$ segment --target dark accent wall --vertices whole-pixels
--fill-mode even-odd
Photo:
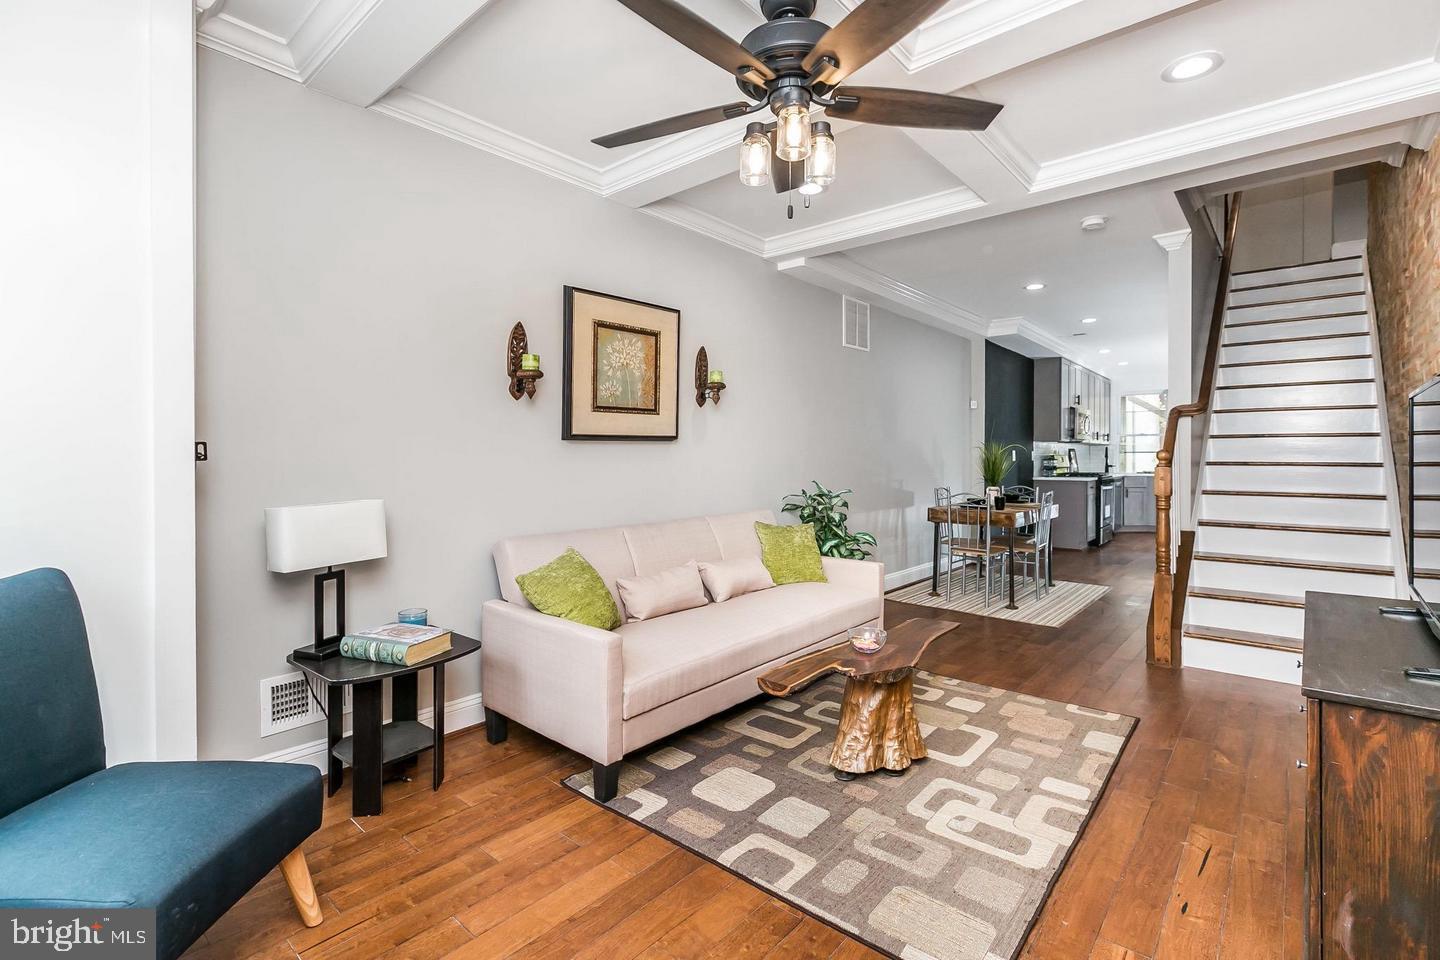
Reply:
[[[1019,444],[1029,451],[1034,445],[1034,362],[1030,359],[987,340],[985,363],[985,439]],[[1008,484],[1033,485],[1033,457],[1018,454],[1016,468],[1007,480]]]

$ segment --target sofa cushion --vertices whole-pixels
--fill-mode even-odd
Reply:
[[[309,765],[231,761],[194,762],[122,764],[90,775],[38,800],[0,820],[0,907],[155,907],[159,958],[176,957],[321,824],[322,788],[319,772]]]
[[[716,602],[723,602],[745,594],[774,587],[775,583],[768,570],[758,557],[743,557],[709,564],[702,561],[698,566],[705,587]]]
[[[708,601],[697,563],[693,561],[647,576],[631,578],[621,578],[617,581],[628,620],[645,620],[671,613],[704,606]]]
[[[495,543],[494,554],[501,595],[506,600],[526,608],[533,608],[520,589],[515,578],[553,560],[572,547],[594,568],[617,603],[620,599],[616,585],[617,578],[634,576],[636,571],[621,527],[608,528],[510,538]]]
[[[569,548],[556,558],[535,569],[516,576],[516,581],[526,599],[540,612],[603,630],[610,630],[619,625],[621,618],[614,598],[592,565],[576,550]]]
[[[706,517],[622,527],[637,576],[647,576],[669,570],[687,562],[717,560],[721,558],[721,551],[710,524]]]
[[[625,720],[831,636],[880,616],[882,600],[877,594],[864,595],[831,583],[800,583],[775,588],[646,621],[628,623],[620,627],[624,672],[622,715]]]
[[[756,522],[755,528],[761,548],[763,562],[777,585],[805,582],[824,582],[826,578],[816,540],[814,525],[809,523],[787,526]]]

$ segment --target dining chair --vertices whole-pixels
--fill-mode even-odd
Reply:
[[[1037,601],[1042,595],[1042,590],[1048,592],[1049,586],[1051,553],[1050,549],[1051,517],[1054,501],[1054,491],[1048,491],[1043,494],[1034,528],[1034,536],[1016,545],[1015,553],[1016,573],[1024,580],[1028,569],[1033,565],[1033,575],[1035,582],[1035,594]]]
[[[952,598],[953,568],[957,558],[961,569],[962,594],[966,592],[969,567],[974,564],[976,571],[976,585],[978,589],[983,578],[985,591],[985,606],[989,607],[993,592],[1001,588],[1006,568],[1008,552],[1003,544],[994,542],[992,508],[991,501],[982,495],[961,494],[950,497],[948,507],[967,507],[967,518],[972,523],[954,523],[952,509],[945,509],[945,516],[948,522],[942,530],[942,538],[947,556],[946,569],[946,601]],[[997,562],[999,566],[999,577],[994,573]]]
[[[1016,484],[1002,489],[1008,502],[1032,503],[1037,501],[1037,491],[1036,487]],[[1028,524],[1017,529],[1017,536],[1031,537],[1035,533],[1033,524]]]

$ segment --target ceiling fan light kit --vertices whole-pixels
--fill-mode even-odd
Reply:
[[[739,179],[748,186],[771,184],[776,193],[798,190],[808,198],[821,192],[835,180],[837,150],[829,122],[812,118],[813,107],[854,122],[909,127],[984,131],[1002,107],[995,103],[922,91],[840,86],[849,75],[882,54],[945,5],[946,0],[864,0],[833,27],[811,18],[816,0],[759,0],[766,21],[737,43],[676,0],[619,0],[622,4],[677,41],[733,75],[740,90],[751,102],[740,102],[699,110],[595,138],[596,145],[613,148],[686,131],[770,108],[775,123],[749,123],[741,144]]]

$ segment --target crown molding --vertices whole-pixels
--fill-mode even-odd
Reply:
[[[971,210],[985,206],[985,201],[967,187],[961,186],[922,197],[889,205],[767,238],[764,255],[768,258],[784,257],[803,251],[811,255],[824,252],[826,246],[838,246],[862,237],[870,241],[883,239],[886,232],[947,215]]]
[[[1023,317],[1011,317],[993,320],[987,325],[986,339],[996,340],[1000,338],[1019,337],[1037,346],[1048,355],[1057,356],[1078,362],[1088,362],[1086,353],[1075,349],[1071,344],[1067,343]],[[1000,344],[1009,347],[1013,349],[1011,344]]]
[[[197,0],[195,7],[197,18],[197,43],[304,84],[333,55],[382,0],[319,0],[290,38],[280,37],[224,12],[224,0]]]
[[[1165,161],[1404,102],[1426,96],[1440,94],[1440,63],[1427,59],[1336,84],[1040,164],[1030,190],[1037,192]]]
[[[643,213],[712,238],[735,248],[757,256],[764,256],[764,238],[680,201],[668,198],[653,202],[638,209]]]
[[[1435,145],[1437,137],[1440,137],[1440,114],[1433,113],[1416,119],[1413,123],[1413,128],[1407,139],[1407,143],[1416,149],[1428,152]]]
[[[989,323],[981,316],[952,303],[941,299],[861,264],[841,253],[817,257],[800,257],[776,262],[777,270],[819,286],[849,295],[857,295],[899,315],[957,334],[969,337],[985,336]]]
[[[1174,252],[1182,248],[1191,236],[1191,230],[1188,228],[1157,234],[1152,237],[1160,246],[1168,252]]]
[[[1040,166],[1004,129],[997,121],[992,123],[986,130],[974,132],[973,136],[1027,192],[1033,192],[1035,182],[1040,172]]]

